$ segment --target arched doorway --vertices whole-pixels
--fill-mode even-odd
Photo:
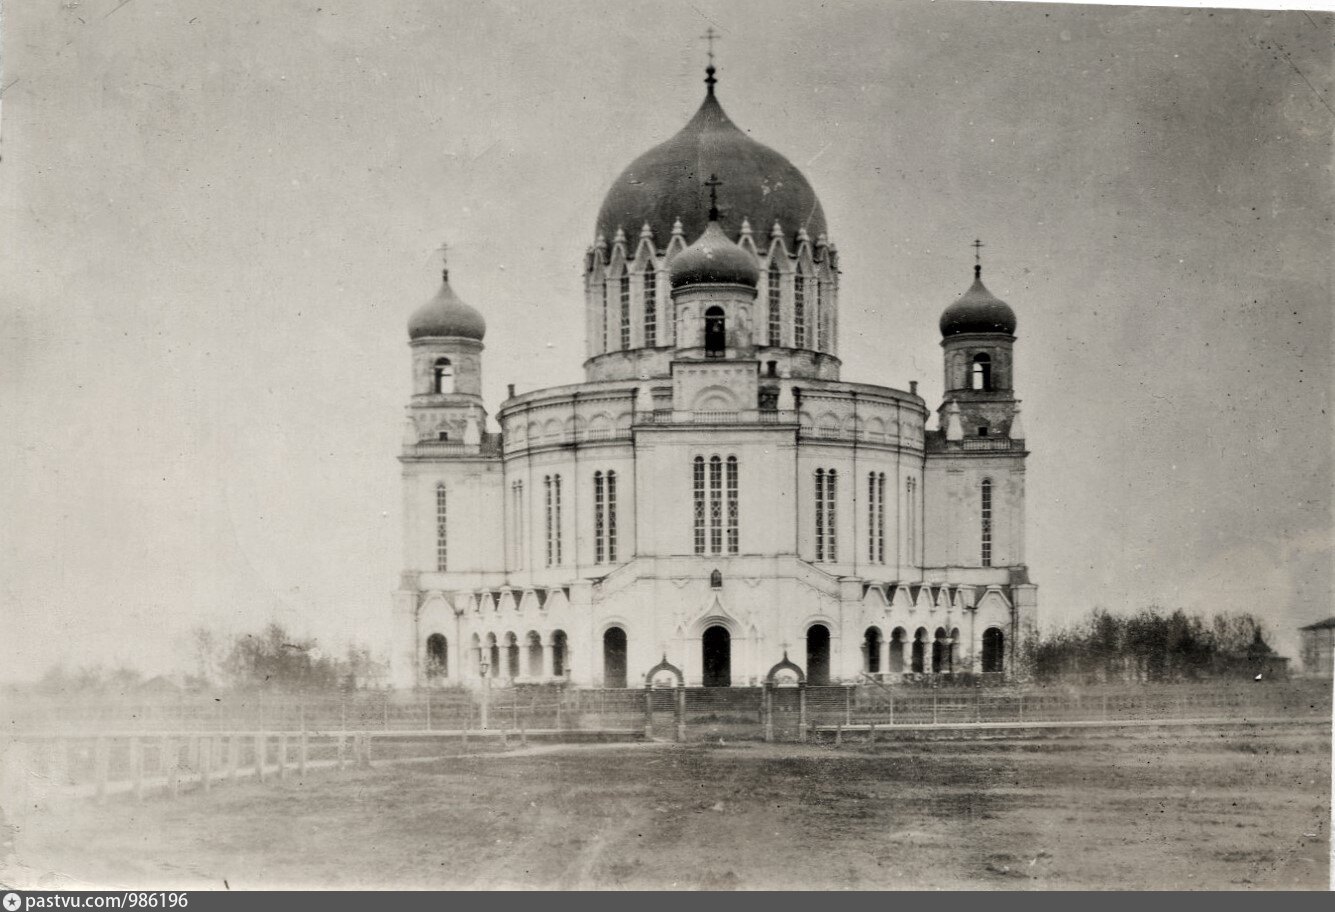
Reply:
[[[1004,669],[1004,634],[1000,629],[993,627],[984,631],[982,639],[982,672],[987,673],[1001,673]]]
[[[932,664],[931,669],[933,673],[943,673],[946,669],[945,665],[946,653],[946,636],[944,628],[937,628],[933,638],[931,655],[932,657]]]
[[[627,686],[627,635],[621,627],[611,627],[604,633],[603,642],[603,686],[609,688],[623,688]]]
[[[426,673],[428,677],[444,677],[448,675],[447,640],[443,634],[433,633],[427,639],[426,645],[427,651],[427,662]]]
[[[552,633],[551,638],[552,660],[552,673],[554,677],[564,677],[567,673],[567,637],[564,631],[558,630]]]
[[[726,344],[726,320],[723,308],[716,306],[711,306],[705,312],[705,348],[707,357],[721,357],[725,354]]]
[[[520,673],[520,649],[516,635],[512,631],[505,635],[506,646],[507,676],[512,679],[519,677]]]
[[[889,671],[901,674],[904,670],[904,642],[906,634],[903,628],[898,627],[893,630],[889,647]]]
[[[830,681],[830,629],[822,624],[814,624],[807,630],[807,681],[813,685],[828,685]]]
[[[487,634],[487,642],[486,661],[488,665],[488,676],[495,678],[499,677],[501,673],[500,666],[501,656],[499,643],[495,634]]]
[[[923,673],[925,670],[925,656],[927,631],[923,628],[919,628],[916,632],[912,647],[910,668],[913,673]]]
[[[535,679],[543,677],[543,649],[540,635],[535,631],[530,631],[527,635],[528,665],[528,676]]]
[[[707,687],[720,687],[731,686],[730,654],[731,649],[730,634],[725,627],[716,625],[705,630],[702,638],[703,684]]]
[[[864,668],[868,674],[878,674],[881,670],[880,661],[881,645],[882,641],[881,632],[878,627],[870,627],[865,631],[864,644]]]

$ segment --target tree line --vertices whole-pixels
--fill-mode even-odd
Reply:
[[[1273,673],[1282,664],[1264,642],[1265,626],[1251,614],[1221,614],[1207,619],[1178,610],[1168,613],[1153,606],[1130,615],[1118,615],[1096,608],[1084,622],[1031,639],[1023,648],[1029,672],[1039,681],[1074,680],[1085,682],[1170,682]]]
[[[350,644],[341,655],[322,651],[316,638],[295,636],[279,623],[271,623],[261,630],[224,637],[202,627],[192,633],[194,669],[189,673],[172,677],[166,686],[190,690],[248,690],[315,691],[332,692],[384,687],[387,680],[388,664],[362,645]],[[123,693],[154,685],[140,671],[130,667],[87,666],[71,670],[60,664],[48,670],[35,687],[47,693]]]

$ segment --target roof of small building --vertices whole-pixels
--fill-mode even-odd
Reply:
[[[1299,628],[1302,631],[1312,630],[1335,629],[1335,617],[1331,617],[1324,620]]]

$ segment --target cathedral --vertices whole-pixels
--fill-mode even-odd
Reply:
[[[512,387],[491,421],[481,394],[486,321],[444,282],[409,319],[412,389],[402,450],[405,568],[393,597],[391,666],[397,687],[564,682],[577,687],[639,687],[661,680],[714,688],[800,680],[820,684],[960,674],[1013,675],[1036,621],[1037,588],[1029,578],[1024,553],[1025,440],[1012,378],[1017,316],[985,287],[977,264],[972,285],[939,316],[946,393],[933,419],[914,382],[908,391],[842,379],[839,355],[839,255],[816,192],[794,165],[735,126],[721,107],[711,64],[703,104],[679,133],[633,160],[606,194],[584,262],[585,382],[519,393]]]

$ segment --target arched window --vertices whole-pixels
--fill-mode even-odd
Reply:
[[[623,688],[627,686],[627,636],[624,629],[614,626],[606,630],[603,637],[603,661],[604,667],[603,686],[609,688]]]
[[[980,485],[980,497],[981,551],[980,560],[983,567],[992,567],[992,479],[984,478]]]
[[[516,636],[513,632],[505,634],[506,668],[506,676],[512,679],[520,677],[520,662],[521,650]]]
[[[616,474],[613,470],[605,473],[599,471],[594,473],[594,513],[595,563],[615,562],[617,558],[616,496]]]
[[[711,306],[705,312],[705,340],[706,357],[723,357],[726,349],[726,318],[723,309],[718,306]]]
[[[546,566],[556,566],[562,564],[561,489],[561,475],[544,476],[545,507],[546,557]]]
[[[880,629],[873,626],[866,629],[864,636],[864,669],[869,674],[876,674],[881,671],[880,660],[882,638]]]
[[[982,672],[987,673],[1000,673],[1004,671],[1004,634],[1000,629],[993,627],[984,631],[982,638]]]
[[[655,347],[657,343],[656,278],[653,261],[648,260],[645,267],[643,292],[644,296],[644,347]]]
[[[916,479],[911,477],[906,480],[906,544],[908,555],[908,562],[910,566],[916,566],[918,558],[917,499],[916,493],[917,489]]]
[[[912,645],[910,670],[914,673],[923,673],[925,669],[925,656],[927,632],[924,628],[919,628],[915,633]]]
[[[453,363],[447,358],[441,357],[435,361],[433,368],[433,392],[439,394],[449,394],[455,391]]]
[[[436,551],[438,572],[445,572],[448,567],[447,561],[448,555],[447,526],[447,493],[445,484],[441,482],[436,487],[436,510],[437,528]]]
[[[428,678],[435,677],[448,677],[448,665],[447,640],[445,636],[439,633],[433,633],[426,640],[426,673]]]
[[[523,569],[525,565],[526,547],[526,516],[524,504],[524,482],[516,479],[511,486],[511,525],[514,565],[516,569]]]
[[[693,461],[693,495],[694,517],[694,554],[706,554],[706,499],[705,464],[703,456],[696,456]]]
[[[816,328],[817,343],[816,348],[821,351],[827,351],[829,346],[828,341],[828,316],[825,311],[825,305],[823,293],[824,283],[818,278],[813,278],[812,283],[815,291],[813,321]]]
[[[707,459],[701,456],[694,457],[693,464],[694,554],[739,554],[739,492],[738,461],[735,456],[729,456],[726,461],[716,454]]]
[[[889,647],[889,671],[901,674],[904,670],[904,650],[906,633],[903,628],[898,627],[893,630]]]
[[[817,469],[815,473],[815,561],[837,562],[837,471],[833,469]]]
[[[551,634],[552,664],[552,674],[556,677],[564,677],[568,672],[567,637],[564,631],[556,630]]]
[[[805,300],[805,277],[800,272],[795,275],[793,304],[794,308],[794,346],[798,348],[805,348],[807,344],[807,326]]]
[[[885,563],[885,474],[873,472],[868,475],[868,508],[869,514],[868,561],[875,563]]]
[[[781,299],[781,273],[776,261],[772,262],[769,269],[768,280],[768,346],[782,346]]]
[[[717,569],[712,570],[710,576],[710,585],[712,589],[721,589],[723,580],[721,570]]]
[[[608,351],[609,341],[609,331],[610,317],[608,303],[608,297],[607,280],[606,277],[602,283],[601,291],[602,331],[602,349],[604,352]]]
[[[931,669],[933,673],[941,673],[947,671],[946,661],[947,657],[947,636],[944,628],[937,628],[933,636],[931,658],[932,664]]]
[[[991,368],[991,360],[989,355],[985,353],[979,353],[974,356],[971,369],[971,376],[970,389],[985,391],[992,389]]]
[[[624,350],[631,348],[630,277],[624,266],[620,281],[620,348]]]

